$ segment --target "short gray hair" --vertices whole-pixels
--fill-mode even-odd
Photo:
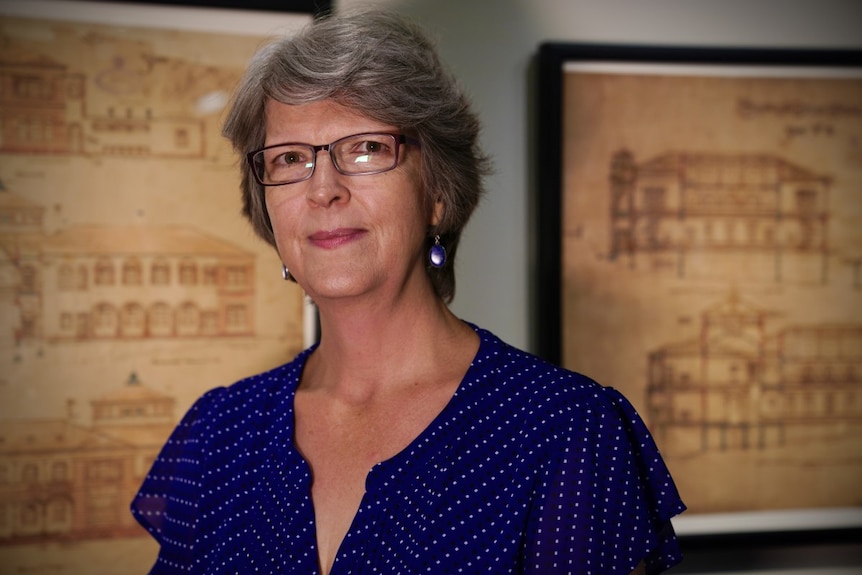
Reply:
[[[447,252],[447,264],[441,269],[426,266],[437,294],[447,302],[452,301],[455,286],[454,259],[462,231],[484,192],[483,177],[490,172],[490,162],[479,146],[479,122],[464,91],[441,62],[434,43],[415,23],[390,11],[367,10],[323,17],[313,21],[298,33],[267,45],[255,55],[237,89],[222,131],[241,155],[243,211],[258,235],[275,247],[275,239],[265,204],[263,186],[257,183],[244,156],[264,146],[266,103],[269,99],[291,105],[330,99],[377,121],[395,126],[416,138],[421,142],[423,187],[429,207],[439,200],[444,204],[444,214],[439,224],[427,232],[427,248],[438,234]]]

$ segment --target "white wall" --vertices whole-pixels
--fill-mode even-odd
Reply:
[[[461,317],[488,328],[516,346],[531,349],[533,323],[529,306],[534,294],[530,279],[534,271],[530,256],[532,236],[528,199],[536,175],[528,171],[534,112],[529,103],[529,65],[542,41],[648,44],[659,45],[862,48],[862,1],[852,0],[334,0],[335,9],[375,4],[387,5],[416,19],[438,37],[441,52],[472,96],[484,123],[483,144],[495,158],[496,174],[489,182],[489,194],[466,230],[457,261],[457,290],[453,308]]]

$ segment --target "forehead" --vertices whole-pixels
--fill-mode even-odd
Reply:
[[[397,130],[397,128],[373,119],[353,109],[331,100],[324,100],[298,105],[286,104],[269,99],[266,105],[266,145],[281,142],[303,142],[317,144],[327,143],[346,136],[358,133],[380,131],[388,132]]]

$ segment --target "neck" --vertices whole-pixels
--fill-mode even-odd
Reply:
[[[472,355],[479,343],[472,329],[457,318],[438,297],[426,295],[421,304],[401,298],[375,305],[367,302],[323,302],[319,307],[322,335],[320,345],[310,359],[303,376],[303,387],[308,390],[320,390],[336,394],[348,400],[360,402],[372,398],[377,394],[400,386],[430,383],[425,379],[449,376],[446,367],[457,358],[461,359],[473,343]],[[433,297],[434,305],[427,305],[428,297]]]

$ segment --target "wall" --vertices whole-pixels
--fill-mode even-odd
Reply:
[[[535,115],[531,92],[531,62],[541,41],[554,41],[672,45],[862,48],[862,2],[853,0],[660,0],[462,0],[334,0],[335,10],[373,4],[387,5],[413,17],[437,35],[442,53],[472,96],[484,123],[483,144],[495,159],[496,172],[489,182],[489,193],[464,234],[457,264],[457,291],[453,307],[460,316],[488,328],[516,346],[532,349],[533,325],[529,303],[542,287],[530,285],[534,270],[529,200],[535,177],[528,162],[537,153],[532,120]]]

